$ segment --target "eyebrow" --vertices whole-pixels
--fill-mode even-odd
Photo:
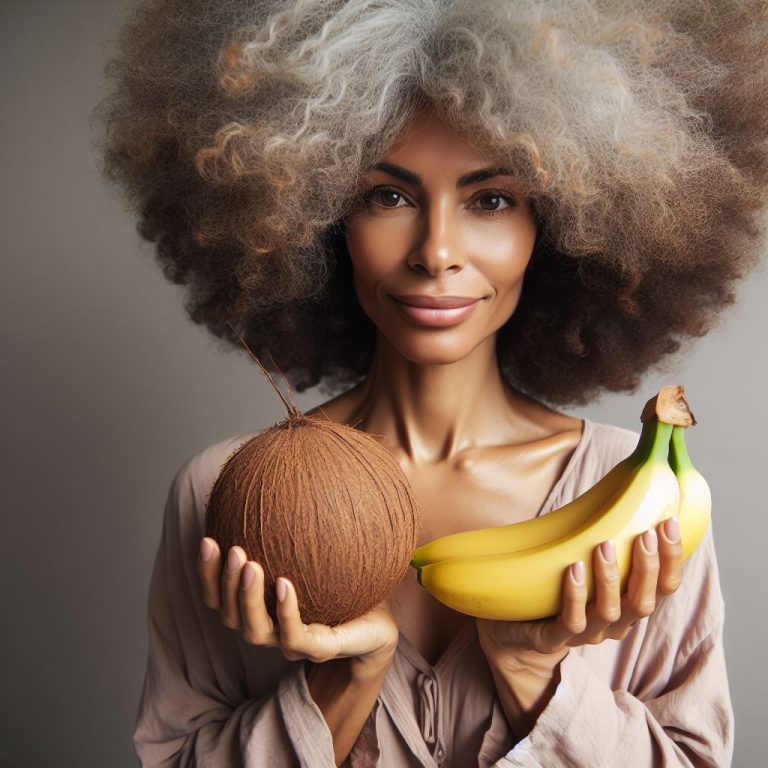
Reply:
[[[497,176],[513,176],[511,170],[501,167],[489,167],[467,173],[461,176],[456,183],[458,188],[464,187],[484,181]],[[423,186],[423,181],[420,176],[395,164],[385,162],[381,162],[374,166],[373,170],[381,170],[414,186]]]

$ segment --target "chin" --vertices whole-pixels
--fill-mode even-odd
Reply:
[[[402,357],[414,364],[423,366],[446,365],[460,361],[476,347],[480,340],[473,344],[468,340],[458,340],[445,334],[443,339],[427,338],[408,340],[400,339],[396,341],[389,339],[390,343]]]

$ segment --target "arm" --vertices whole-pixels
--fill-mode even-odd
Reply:
[[[538,659],[534,656],[545,657],[545,654],[529,654],[528,658],[523,660],[520,653],[515,663],[511,659],[490,661],[489,664],[499,700],[507,721],[515,735],[520,739],[528,735],[534,726],[539,716],[551,700],[560,681],[560,662],[568,655],[566,651],[553,655],[551,659]]]
[[[620,765],[641,768],[660,765],[710,767],[730,766],[733,747],[733,717],[722,645],[723,607],[711,529],[687,563],[681,587],[662,601],[657,610],[618,646],[612,641],[570,652],[559,662],[550,682],[532,673],[500,668],[493,671],[500,703],[514,730],[522,721],[524,738],[493,765],[503,768],[537,766],[577,768],[598,765]],[[628,666],[629,685],[617,689],[603,676],[606,665]]]
[[[325,714],[307,686],[307,661],[289,662],[278,649],[251,646],[222,624],[218,615],[203,604],[195,561],[201,530],[202,489],[207,490],[198,456],[179,470],[168,495],[162,535],[151,580],[148,607],[149,650],[147,668],[134,735],[136,753],[144,766],[246,766],[250,768],[293,766],[336,766],[335,742],[327,720],[354,711],[358,729],[374,727],[366,718],[376,702],[380,682],[372,667],[338,689],[338,696],[323,696],[316,690]],[[351,747],[356,737],[350,725],[340,724],[341,739]],[[362,696],[368,711],[362,711],[352,696]]]
[[[332,737],[336,765],[342,765],[350,754],[375,706],[385,678],[389,663],[375,667],[363,668],[348,659],[336,659],[314,666],[308,675],[308,687],[311,695],[322,713]]]

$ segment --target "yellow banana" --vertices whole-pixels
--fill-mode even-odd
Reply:
[[[457,611],[477,617],[502,620],[524,620],[541,618],[558,614],[561,608],[561,594],[564,571],[573,561],[584,560],[588,599],[594,598],[594,582],[591,565],[594,548],[607,539],[614,539],[622,590],[626,589],[634,539],[643,532],[678,512],[680,493],[677,479],[668,462],[668,454],[673,425],[661,422],[654,416],[645,420],[638,449],[641,462],[632,467],[625,481],[603,506],[558,539],[512,553],[451,558],[422,566],[418,572],[419,583],[441,602]],[[681,519],[681,535],[687,536]]]
[[[632,469],[640,463],[642,454],[640,441],[634,452],[614,467],[596,484],[564,506],[540,517],[499,526],[466,531],[448,535],[427,542],[415,550],[410,565],[418,568],[447,559],[480,555],[488,556],[514,552],[542,545],[560,538],[591,517],[606,504],[626,481]]]
[[[684,562],[693,553],[705,535],[711,518],[711,496],[709,487],[705,479],[694,467],[687,452],[684,440],[684,426],[674,426],[670,445],[669,462],[678,480],[680,491],[680,502],[678,514],[683,552],[682,557]]]

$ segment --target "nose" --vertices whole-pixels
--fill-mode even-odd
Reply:
[[[448,199],[436,201],[425,209],[419,239],[408,258],[408,265],[415,271],[424,271],[434,278],[447,270],[459,271],[464,265],[464,255],[460,235],[459,218]]]

